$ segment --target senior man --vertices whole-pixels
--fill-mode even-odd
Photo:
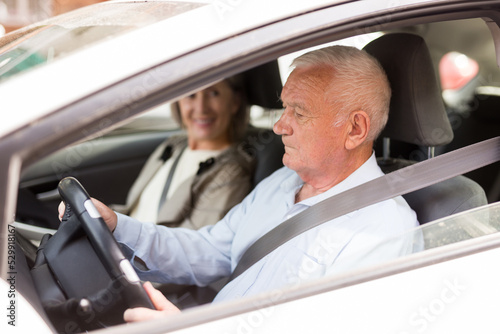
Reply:
[[[355,48],[342,46],[333,46],[305,54],[294,61],[293,70],[284,86],[281,97],[285,110],[273,130],[282,137],[285,148],[283,160],[285,166],[260,183],[246,198],[215,225],[196,231],[178,228],[171,229],[153,224],[145,224],[126,216],[116,214],[100,203],[98,208],[117,240],[122,244],[133,264],[144,263],[146,268],[135,267],[141,279],[165,283],[206,285],[231,274],[246,249],[260,237],[292,216],[329,197],[383,175],[376,162],[373,150],[373,142],[386,123],[390,98],[390,87],[384,72],[378,62],[366,53]],[[228,300],[286,286],[308,279],[327,275],[411,252],[411,243],[404,240],[379,248],[367,247],[381,240],[400,234],[418,225],[416,216],[401,196],[364,208],[322,224],[290,240],[266,256],[229,283],[219,292],[214,301]],[[159,311],[140,309],[126,310],[125,321],[143,320],[179,311],[147,283],[145,287]]]

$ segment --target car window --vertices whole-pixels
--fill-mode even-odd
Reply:
[[[380,240],[373,238],[371,242],[366,242],[364,248],[360,248],[357,252],[350,254],[350,265],[342,268],[337,266],[334,270],[326,272],[328,276],[348,276],[352,273],[365,270],[371,271],[374,267],[380,268],[390,268],[396,260],[401,259],[436,248],[446,246],[500,232],[500,201],[493,204],[464,212],[428,223],[422,225],[414,229],[388,239]],[[295,284],[306,284],[322,277],[317,275],[317,264],[304,262],[301,267],[299,277]],[[334,244],[328,241],[325,237],[316,251],[323,258],[335,255],[330,253]],[[392,253],[394,249],[402,250],[400,254]]]
[[[443,99],[447,106],[456,110],[461,111],[468,109],[468,105],[473,98],[475,88],[479,85],[478,75],[479,73],[479,65],[477,61],[463,53],[453,51],[445,54],[441,59],[439,63],[439,75],[443,92]]]
[[[124,133],[146,131],[167,130],[179,130],[180,126],[172,118],[170,112],[170,104],[168,103],[154,108],[140,115],[135,117],[126,124],[112,132],[112,134],[119,134]],[[329,43],[324,44],[285,55],[277,59],[279,67],[282,82],[285,83],[290,72],[290,67],[293,60],[301,54],[305,53],[314,49],[325,47],[331,45],[350,45],[358,48],[362,48],[371,41],[384,34],[380,32],[374,32],[344,39]],[[250,110],[250,123],[254,126],[261,128],[272,129],[274,123],[278,120],[281,115],[283,110],[279,109],[267,109],[253,105]]]
[[[315,49],[319,49],[325,47],[333,45],[341,45],[352,46],[361,49],[367,44],[372,41],[384,34],[383,32],[372,32],[374,33],[361,34],[356,36],[338,40],[331,42],[319,45],[282,56],[283,57],[278,58],[282,80],[282,82],[286,82],[286,80],[290,72],[290,66],[293,60],[302,54],[306,53]]]
[[[112,135],[137,132],[152,131],[172,131],[180,129],[179,125],[171,116],[170,104],[166,103],[154,108],[138,116],[134,117],[122,126],[114,130],[110,134]]]
[[[439,63],[440,77],[443,90],[456,90],[462,88],[478,74],[479,68],[477,61],[462,53],[454,51],[455,52],[450,52],[444,55]]]
[[[500,229],[500,201],[487,206],[471,210],[465,213],[442,219],[430,224],[425,225],[421,228],[424,242],[422,250],[426,250],[480,237],[498,232]]]
[[[112,131],[109,135],[116,135],[120,134],[141,132],[148,131],[177,131],[181,129],[181,127],[174,119],[171,115],[170,103],[167,103],[154,108],[140,115],[133,118],[124,125]],[[251,106],[250,111],[250,122],[253,126],[267,129],[271,129],[282,113],[282,109],[268,109],[258,106]]]
[[[367,247],[371,247],[374,250],[384,247],[390,246],[391,244],[400,243],[405,240],[411,243],[413,251],[412,254],[422,252],[439,247],[442,247],[496,233],[500,231],[500,202],[496,202],[485,206],[473,209],[428,223],[421,225],[415,229],[398,236]]]

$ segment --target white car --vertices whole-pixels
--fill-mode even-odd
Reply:
[[[3,115],[0,125],[0,260],[3,319],[0,323],[3,333],[85,332],[80,323],[68,321],[61,327],[54,322],[32,270],[41,236],[54,233],[59,224],[56,209],[60,199],[56,186],[65,176],[75,176],[92,196],[109,203],[124,203],[127,192],[151,151],[168,136],[181,131],[169,117],[169,103],[232,74],[246,72],[254,127],[249,143],[258,159],[255,183],[281,166],[282,143],[270,130],[281,112],[278,97],[292,58],[301,53],[326,44],[344,44],[363,48],[378,58],[388,75],[393,91],[389,123],[374,147],[379,163],[388,176],[375,188],[363,188],[354,193],[359,205],[368,205],[387,197],[403,195],[418,215],[421,227],[395,239],[379,241],[366,247],[383,247],[402,238],[412,238],[415,250],[411,255],[367,266],[229,302],[193,305],[177,316],[135,324],[106,324],[88,329],[106,333],[367,333],[497,333],[500,304],[500,233],[500,123],[500,1],[433,0],[307,1],[259,0],[126,1],[116,0],[92,5],[10,33],[0,38],[0,105]],[[36,210],[24,196],[27,192],[39,205]],[[52,220],[41,214],[41,210],[55,213]],[[135,274],[122,266],[126,278]],[[345,211],[359,209],[347,203]]]

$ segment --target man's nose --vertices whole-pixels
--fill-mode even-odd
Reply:
[[[285,110],[279,119],[274,125],[273,127],[273,131],[278,135],[290,135],[292,134],[292,130],[290,125],[289,124],[289,114],[286,109]]]

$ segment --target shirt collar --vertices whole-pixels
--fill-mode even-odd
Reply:
[[[344,180],[328,190],[322,193],[300,202],[301,205],[311,206],[327,198],[335,195],[383,175],[383,173],[377,163],[375,154],[374,151],[368,160]],[[293,172],[281,185],[281,189],[286,193],[292,192],[294,197],[304,183],[300,178],[297,173]]]

